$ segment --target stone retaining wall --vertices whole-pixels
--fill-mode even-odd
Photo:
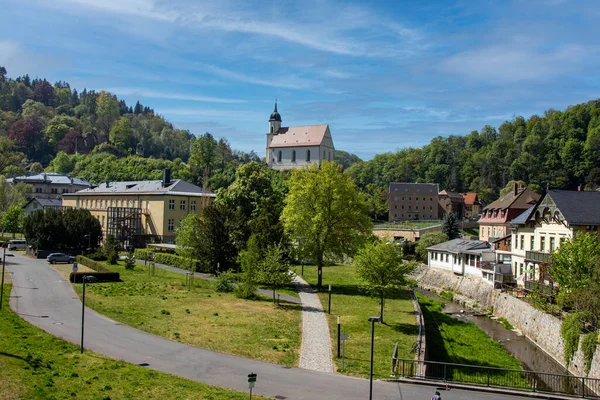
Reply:
[[[413,273],[412,277],[417,280],[420,286],[438,291],[449,289],[453,291],[455,301],[464,302],[469,306],[476,305],[480,308],[489,309],[493,306],[493,315],[505,318],[517,329],[560,364],[565,365],[563,356],[564,346],[560,331],[562,323],[560,319],[536,309],[527,303],[523,301],[493,288],[490,284],[479,278],[468,276],[459,276],[447,271],[421,266]],[[571,364],[568,369],[572,374],[579,376],[585,376],[582,349],[578,349]],[[589,376],[591,378],[600,378],[600,344],[594,356]],[[580,345],[583,339],[581,335]]]

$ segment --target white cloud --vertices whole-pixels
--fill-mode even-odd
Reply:
[[[265,86],[293,89],[308,89],[316,85],[314,82],[294,75],[280,76],[276,76],[266,79],[254,77],[246,74],[233,71],[212,65],[208,64],[199,64],[202,70],[218,76],[242,82]]]
[[[224,98],[176,93],[163,92],[145,88],[117,87],[105,89],[109,92],[124,96],[136,96],[150,98],[181,100],[200,102],[225,103],[242,103],[246,102],[245,100]]]
[[[161,21],[173,22],[177,20],[180,14],[171,10],[159,9],[155,2],[151,0],[58,0],[60,1],[90,8],[113,14],[118,14],[148,18]]]
[[[469,79],[500,83],[519,81],[537,81],[552,78],[562,73],[575,69],[581,62],[587,51],[581,45],[564,45],[552,51],[541,51],[536,49],[514,48],[509,45],[494,45],[484,48],[470,50],[451,56],[442,62],[441,69],[444,71],[462,75]]]

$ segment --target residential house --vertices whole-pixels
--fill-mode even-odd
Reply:
[[[455,214],[461,220],[464,216],[464,200],[463,196],[459,193],[450,191],[443,190],[438,194],[438,198],[440,210],[440,214]]]
[[[500,238],[504,237],[510,233],[510,222],[538,201],[541,196],[535,192],[527,188],[520,187],[515,184],[512,190],[499,199],[486,206],[483,210],[481,217],[478,221],[479,227],[479,240],[490,241],[496,238]]]
[[[525,211],[511,222],[512,243],[511,247],[513,272],[519,285],[526,285],[527,281],[551,282],[548,272],[551,262],[551,253],[560,247],[561,243],[581,232],[600,234],[600,192],[594,191],[577,191],[549,190],[539,202]]]
[[[269,167],[276,170],[283,170],[298,169],[309,166],[314,162],[321,166],[322,161],[333,161],[335,150],[330,130],[328,124],[301,126],[281,127],[282,120],[280,115],[277,110],[277,103],[275,103],[275,108],[269,119],[269,133],[267,133],[266,152],[266,162]]]
[[[464,205],[464,218],[469,218],[469,219],[478,217],[480,210],[481,205],[477,193],[470,192],[468,193],[462,193]]]
[[[488,242],[477,240],[467,240],[459,238],[428,247],[428,266],[432,268],[436,268],[452,272],[458,275],[465,275],[465,274],[482,277],[481,267],[482,257],[482,253],[492,251]]]
[[[60,199],[62,194],[69,193],[73,193],[91,187],[90,183],[81,179],[73,177],[69,175],[52,172],[47,172],[34,175],[16,177],[7,179],[10,184],[24,183],[32,186],[32,193],[27,197],[30,199],[34,198],[39,199]]]
[[[171,180],[169,171],[165,169],[162,180],[146,181],[106,182],[94,188],[87,189],[74,193],[65,194],[63,198],[63,206],[88,209],[100,221],[104,235],[113,235],[124,245],[132,245],[139,247],[151,241],[174,243],[176,235],[176,230],[183,218],[190,213],[201,214],[202,209],[215,199],[215,194],[200,187],[179,179]]]
[[[439,215],[438,211],[439,203],[439,197],[438,199],[439,188],[438,184],[420,183],[399,183],[393,182],[389,184],[388,195],[388,205],[389,221],[408,220],[439,220]]]

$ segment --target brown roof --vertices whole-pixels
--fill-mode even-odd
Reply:
[[[464,199],[464,203],[467,205],[474,205],[477,199],[477,193],[467,193],[463,194]]]
[[[327,132],[328,128],[328,124],[322,124],[320,125],[299,126],[283,127],[279,129],[278,134],[274,135],[270,145],[270,147],[314,146],[320,146]]]
[[[527,209],[538,201],[541,196],[535,192],[530,189],[526,188],[521,190],[515,195],[513,190],[512,190],[501,198],[493,202],[485,207],[484,210],[493,209],[505,209],[509,208],[526,210]]]
[[[445,196],[444,195],[449,197],[450,198],[457,199],[462,201],[463,200],[463,196],[459,193],[450,191],[443,190],[438,194],[443,196]]]

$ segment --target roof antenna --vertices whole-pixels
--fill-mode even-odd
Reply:
[[[274,112],[277,112],[277,98],[275,98],[275,103]]]

